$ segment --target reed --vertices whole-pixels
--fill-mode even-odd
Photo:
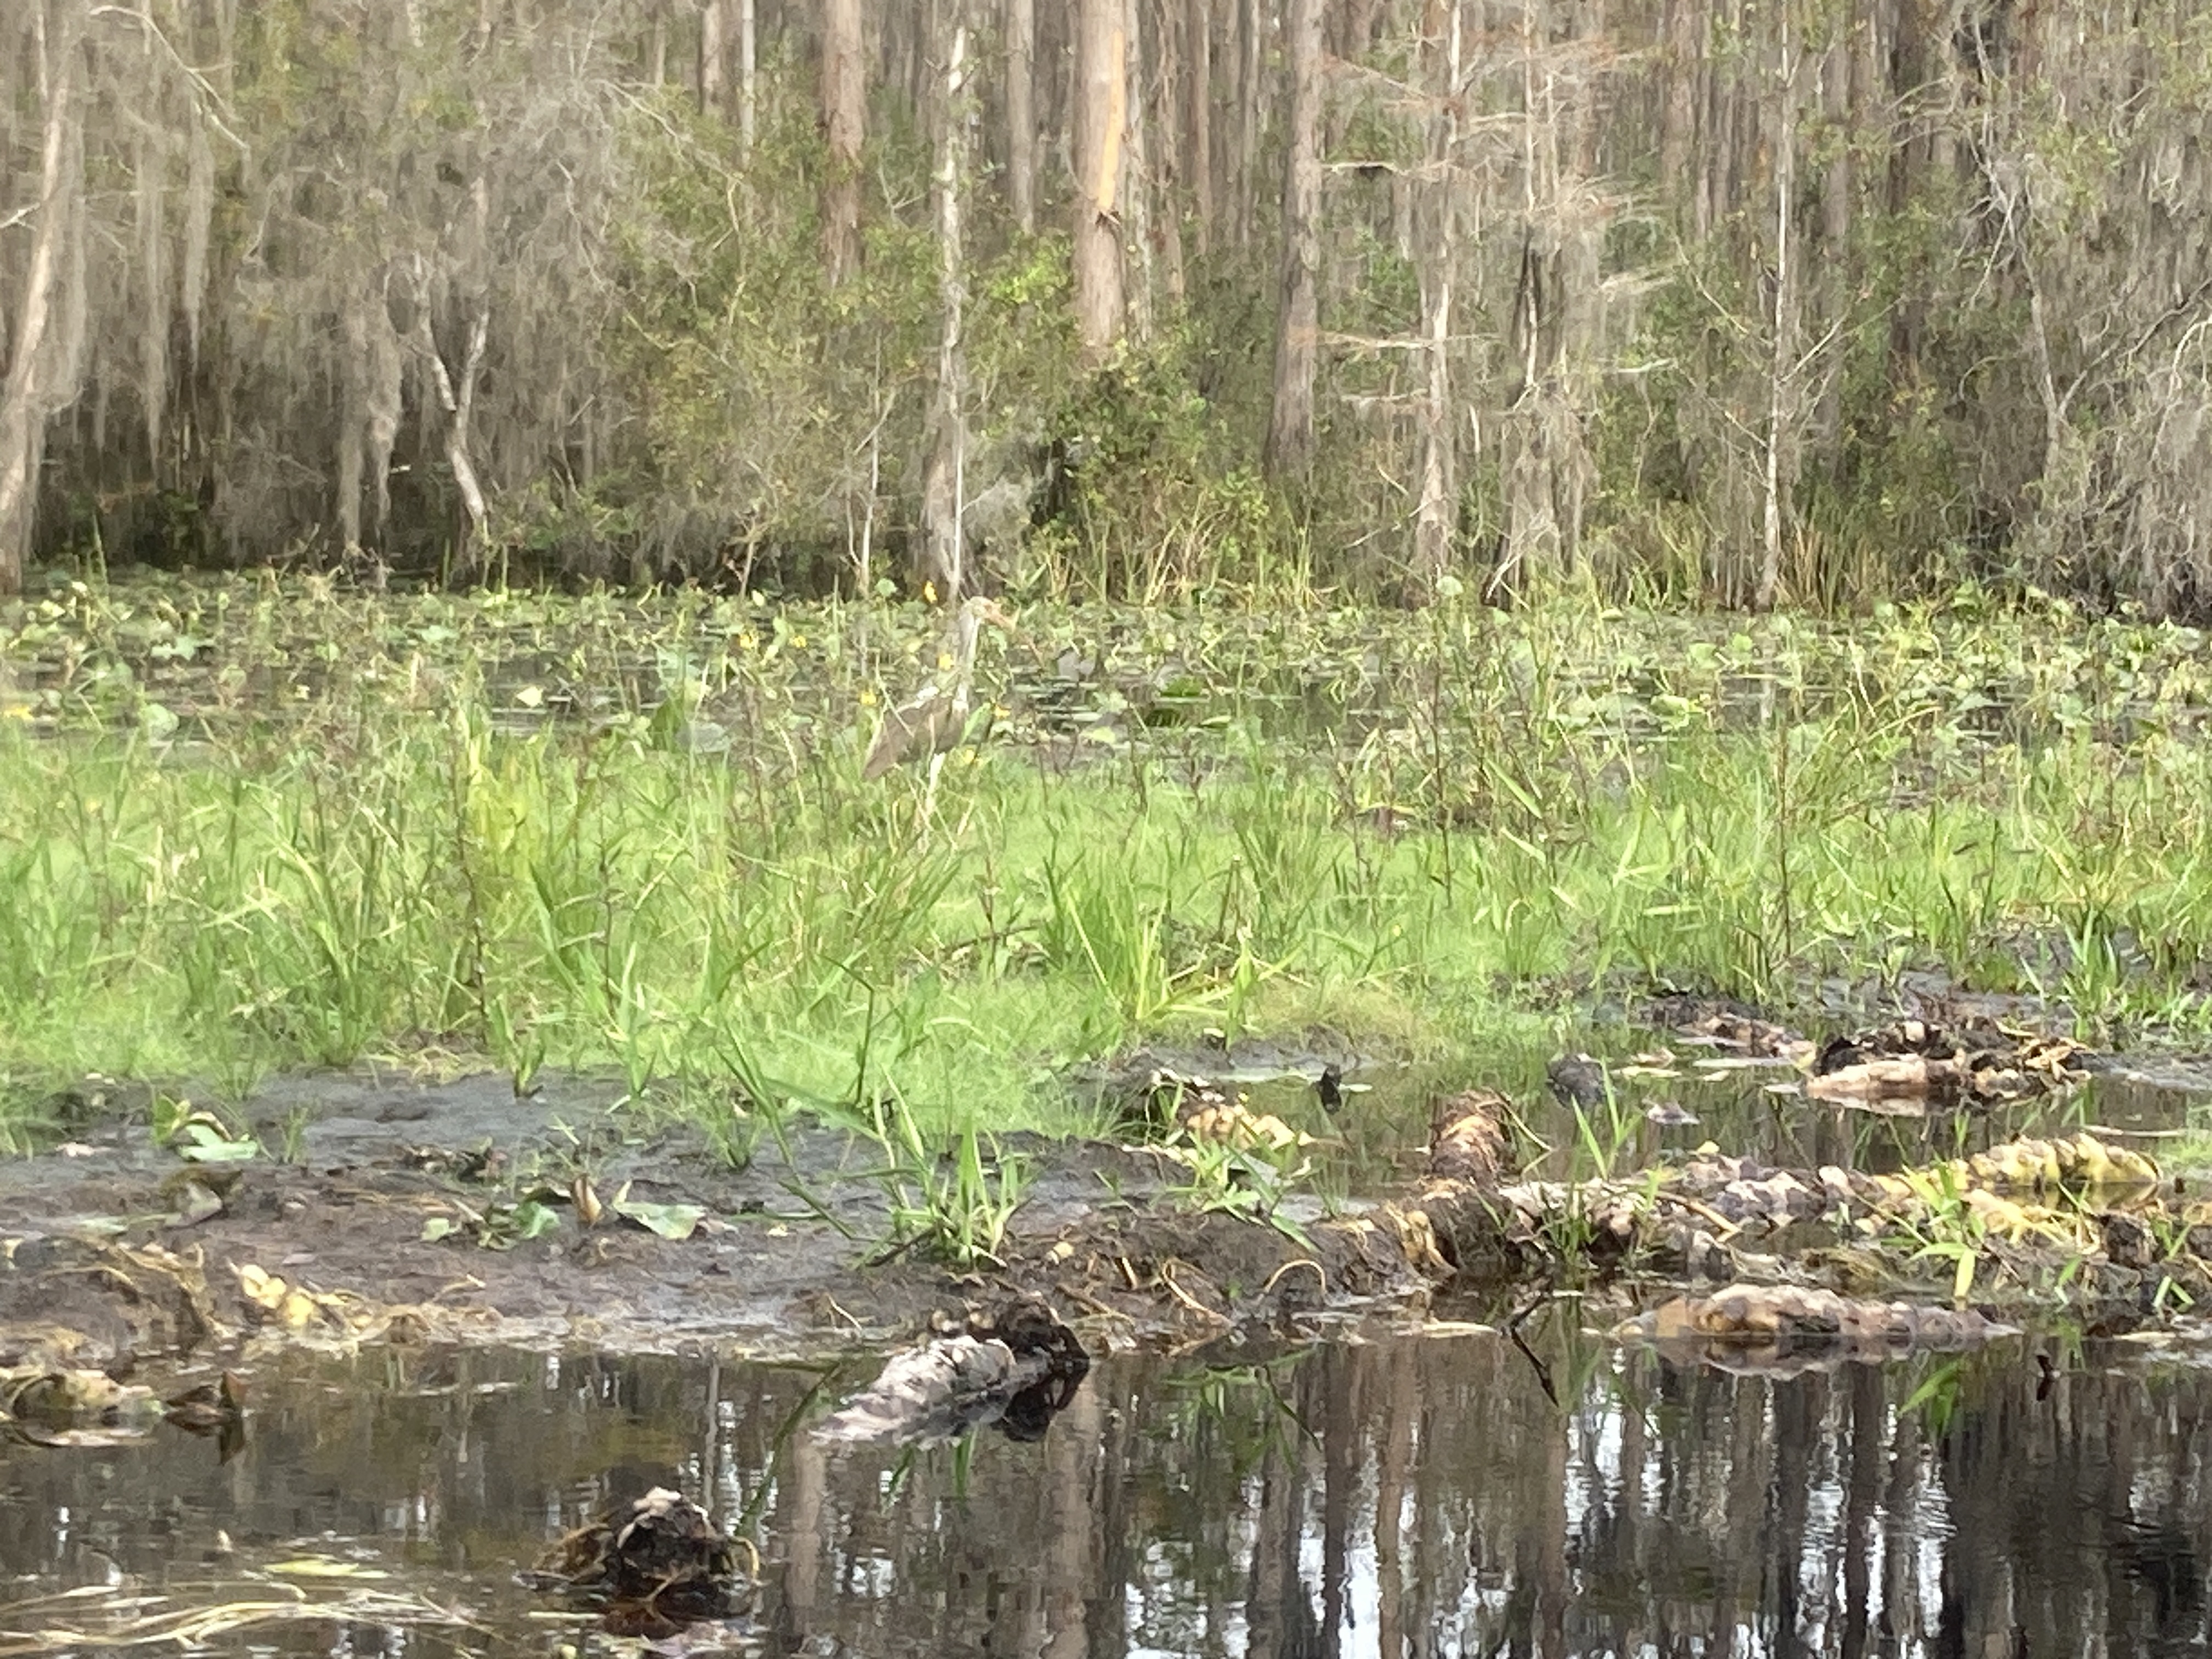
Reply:
[[[709,600],[359,599],[240,584],[196,596],[94,593],[13,621],[20,719],[0,719],[0,1075],[17,1122],[52,1080],[87,1073],[197,1081],[234,1099],[275,1071],[390,1055],[435,1064],[608,1070],[640,1109],[726,1111],[731,1084],[854,1121],[895,1096],[930,1135],[1077,1126],[1059,1078],[1066,1065],[1146,1039],[1327,1027],[1440,1059],[1492,1048],[1607,991],[1651,980],[1706,987],[1787,1009],[1829,977],[1877,985],[1912,967],[2044,997],[2097,1033],[2212,1028],[2199,985],[2212,953],[2212,777],[2203,644],[2185,631],[2039,614],[1887,614],[1847,635],[1778,620],[1730,633],[1670,617],[1456,610],[1365,623],[1291,612],[1271,636],[1246,619],[1037,615],[1024,662],[994,664],[993,696],[1041,702],[1055,642],[1121,630],[1134,674],[1171,660],[1199,686],[1199,716],[1076,746],[1056,736],[954,754],[939,780],[860,781],[860,696],[892,687],[926,619],[846,608],[785,613]],[[203,639],[189,687],[154,672],[148,640]]]

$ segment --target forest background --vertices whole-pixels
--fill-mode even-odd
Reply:
[[[0,18],[0,592],[52,557],[171,566],[301,565],[465,581],[497,573],[781,589],[1003,588],[1025,599],[1515,595],[1565,579],[1627,599],[1841,607],[1978,577],[2190,616],[2212,602],[2211,9],[2058,0],[17,0]]]

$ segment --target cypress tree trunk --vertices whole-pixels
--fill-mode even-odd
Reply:
[[[859,269],[861,256],[860,167],[865,126],[865,88],[860,0],[822,0],[821,105],[828,155],[821,200],[821,232],[825,276],[831,288],[840,286]]]
[[[1074,150],[1073,270],[1079,331],[1085,353],[1094,362],[1104,357],[1121,337],[1124,325],[1123,276],[1119,228],[1122,143],[1126,117],[1127,77],[1123,0],[1079,0]]]
[[[1800,309],[1798,259],[1792,236],[1796,173],[1797,50],[1786,4],[1781,15],[1778,76],[1780,85],[1772,136],[1775,155],[1773,214],[1775,228],[1766,435],[1763,461],[1760,564],[1752,604],[1756,611],[1770,611],[1778,598],[1784,520],[1790,515],[1787,497],[1795,482],[1797,359],[1796,336]]]
[[[1213,155],[1211,135],[1212,70],[1212,0],[1188,0],[1186,28],[1187,150],[1198,248],[1201,258],[1210,252],[1215,198]]]
[[[52,334],[62,301],[64,246],[76,213],[82,160],[75,131],[84,0],[51,0],[42,23],[45,92],[39,194],[33,239],[16,311],[13,351],[0,400],[0,595],[18,592],[33,532],[46,421],[72,390],[62,374]]]
[[[702,112],[721,115],[726,95],[727,19],[726,14],[726,0],[708,0],[701,13],[698,77],[698,97]]]
[[[1422,239],[1420,271],[1425,384],[1420,414],[1421,467],[1415,524],[1414,571],[1426,597],[1434,597],[1451,563],[1456,516],[1457,483],[1449,352],[1455,281],[1458,258],[1456,230],[1457,189],[1452,171],[1458,148],[1457,101],[1462,49],[1462,14],[1459,0],[1451,0],[1443,20],[1432,89],[1436,101],[1428,152],[1434,177],[1419,185],[1425,233]]]
[[[1322,32],[1322,0],[1291,0],[1285,43],[1289,118],[1282,203],[1282,249],[1277,311],[1273,389],[1264,463],[1268,477],[1279,480],[1302,480],[1310,469],[1315,426],[1314,386],[1317,365],[1321,187],[1320,137]]]
[[[940,343],[922,502],[924,575],[935,584],[941,604],[957,605],[963,586],[964,438],[963,319],[965,298],[962,210],[966,169],[966,78],[967,31],[963,0],[951,0],[947,7],[950,39],[937,54],[945,64],[939,113],[936,198],[939,247]]]
[[[1005,22],[1006,72],[1006,105],[1008,134],[1007,188],[1010,205],[1018,228],[1026,234],[1036,228],[1036,133],[1034,110],[1034,88],[1036,27],[1035,0],[1006,0]]]
[[[738,116],[742,154],[750,155],[757,130],[757,0],[738,0]]]

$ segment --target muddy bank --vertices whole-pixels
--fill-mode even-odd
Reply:
[[[1107,1346],[1187,1340],[1234,1325],[1420,1291],[1431,1279],[1402,1247],[1386,1206],[1330,1220],[1316,1200],[1291,1200],[1279,1228],[1228,1213],[1191,1213],[1170,1200],[1169,1187],[1188,1173],[1148,1149],[1010,1137],[999,1152],[1023,1164],[1023,1201],[997,1259],[960,1272],[934,1259],[927,1240],[887,1247],[896,1229],[880,1146],[816,1127],[763,1142],[742,1168],[687,1127],[621,1139],[587,1097],[515,1102],[502,1077],[428,1084],[328,1077],[305,1080],[263,1136],[290,1156],[191,1164],[154,1143],[142,1117],[82,1121],[60,1151],[0,1165],[0,1364],[108,1366],[271,1346],[447,1341],[656,1352],[715,1346],[771,1358],[879,1346],[912,1334],[933,1311],[1029,1290],[1056,1300]]]
[[[1973,1308],[1998,1322],[2125,1331],[2212,1304],[2212,1209],[2138,1153],[2084,1133],[1994,1142],[1970,1158],[1932,1159],[1878,1174],[1852,1164],[1771,1165],[1705,1147],[1612,1176],[1565,1181],[1529,1177],[1509,1101],[1478,1090],[1452,1097],[1402,1151],[1417,1169],[1379,1198],[1328,1204],[1223,1136],[1304,1138],[1276,1118],[1178,1081],[1168,1096],[1164,1140],[1148,1146],[1006,1138],[981,1178],[991,1190],[1018,1164],[1019,1202],[996,1244],[950,1267],[957,1218],[917,1225],[918,1202],[951,1203],[965,1175],[952,1163],[894,1169],[877,1141],[815,1127],[751,1139],[748,1160],[690,1126],[649,1127],[607,1110],[603,1088],[570,1079],[519,1102],[502,1076],[433,1082],[349,1074],[289,1079],[256,1108],[254,1143],[178,1134],[160,1146],[128,1091],[88,1095],[60,1149],[0,1167],[0,1368],[177,1366],[274,1347],[445,1343],[793,1358],[884,1346],[908,1339],[935,1313],[1035,1295],[1059,1308],[1097,1351],[1273,1336],[1303,1341],[1348,1312],[1454,1291],[1498,1318],[1564,1285],[1589,1295],[1594,1322],[1608,1327],[1683,1291],[1779,1285],[1855,1300]],[[2059,1061],[2045,1068],[1957,1065],[1957,1087],[2063,1086]],[[1954,1064],[1919,1035],[1921,1073]],[[1855,1049],[1825,1076],[1872,1064]]]

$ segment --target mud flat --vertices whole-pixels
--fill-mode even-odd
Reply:
[[[1288,1133],[1278,1120],[1177,1085],[1182,1125],[1153,1144],[1008,1138],[969,1184],[1014,1195],[990,1243],[917,1223],[915,1191],[876,1141],[811,1127],[764,1142],[742,1166],[688,1126],[617,1135],[580,1083],[521,1101],[495,1076],[428,1083],[352,1073],[295,1079],[264,1102],[258,1142],[202,1141],[198,1162],[157,1144],[128,1100],[56,1150],[0,1169],[0,1366],[23,1372],[187,1366],[292,1346],[446,1344],[791,1358],[890,1346],[924,1328],[931,1316],[1034,1296],[1056,1308],[1094,1351],[1184,1347],[1238,1334],[1297,1342],[1375,1310],[1418,1313],[1441,1295],[1507,1320],[1565,1286],[1605,1329],[1675,1299],[1751,1293],[1752,1316],[1668,1327],[1677,1338],[1786,1337],[1798,1356],[1824,1332],[1798,1316],[1810,1291],[1875,1310],[1825,1321],[1843,1336],[1884,1328],[1897,1348],[1937,1328],[1954,1343],[1972,1323],[1896,1322],[1878,1310],[1897,1304],[1972,1312],[1992,1329],[2054,1324],[2109,1334],[2176,1320],[2212,1297],[2212,1210],[2140,1152],[2081,1130],[2013,1139],[1891,1170],[1770,1165],[1706,1147],[1659,1164],[1565,1180],[1520,1174],[1509,1102],[1476,1090],[1442,1103],[1427,1133],[1430,1170],[1374,1196],[1328,1202],[1304,1191],[1247,1202],[1267,1169],[1237,1148]],[[1841,1052],[1831,1076],[1891,1078],[1901,1062],[1859,1045]],[[951,1155],[910,1175],[945,1206],[964,1177]]]

